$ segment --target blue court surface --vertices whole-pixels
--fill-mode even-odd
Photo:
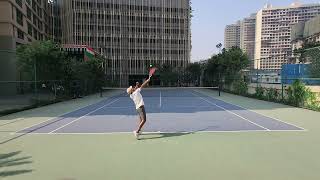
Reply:
[[[265,116],[207,95],[200,90],[190,89],[145,89],[141,92],[144,98],[147,115],[147,122],[142,132],[157,133],[179,133],[202,132],[238,132],[261,131],[303,131],[304,129],[277,119]],[[20,131],[17,133],[46,134],[98,134],[121,133],[129,133],[136,129],[138,122],[138,117],[133,102],[126,94],[122,92],[119,95],[107,98],[99,102],[77,110],[46,121]]]

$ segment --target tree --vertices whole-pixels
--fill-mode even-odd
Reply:
[[[177,83],[179,74],[178,73],[173,67],[167,64],[163,64],[159,70],[160,75],[160,79],[163,85],[166,86],[170,86]]]
[[[307,42],[299,49],[295,49],[294,51],[294,55],[299,57],[300,64],[301,63],[305,63],[309,61],[310,61],[312,65],[311,64],[310,73],[311,77],[318,78],[320,78],[320,43],[318,42]]]
[[[207,63],[205,65],[205,81],[208,83],[217,83],[219,80],[219,78],[224,80],[229,83],[233,82],[233,81],[239,77],[239,75],[240,71],[247,67],[249,64],[249,59],[245,53],[243,53],[241,49],[235,47],[227,51],[224,48],[221,54],[215,55],[208,59]]]
[[[188,77],[189,84],[190,82],[193,83],[197,83],[195,82],[200,83],[198,82],[201,75],[201,67],[200,63],[199,63],[195,62],[197,63],[192,63],[187,66],[186,71],[186,75],[184,75]]]
[[[312,77],[316,78],[320,78],[320,49],[316,48],[317,49],[314,49],[306,51],[306,56],[309,57],[312,64],[311,65],[310,72]]]
[[[68,60],[64,52],[60,50],[60,46],[51,41],[36,41],[26,45],[21,45],[17,48],[18,66],[20,71],[25,73],[26,75],[25,79],[52,80],[63,79],[65,74],[65,70],[64,66]]]
[[[86,61],[77,60],[67,56],[67,54],[61,50],[60,46],[51,41],[38,41],[27,45],[23,45],[19,46],[17,50],[18,62],[20,71],[26,74],[25,80],[31,80],[31,79],[39,81],[62,80],[64,87],[67,91],[72,91],[76,85],[80,89],[89,93],[96,92],[103,86],[105,82],[105,78],[102,60],[95,58],[90,58],[90,60]]]
[[[105,83],[105,76],[103,66],[103,61],[99,59],[95,58],[91,58],[90,60],[73,63],[74,77],[73,79],[76,80],[80,81],[85,84],[83,86],[87,88],[82,91],[95,92],[101,89]]]

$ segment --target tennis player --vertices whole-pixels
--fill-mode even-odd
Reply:
[[[141,130],[146,122],[146,115],[144,103],[143,98],[140,92],[141,92],[141,89],[147,86],[147,85],[150,81],[151,76],[149,76],[149,77],[140,87],[140,83],[137,82],[135,87],[130,86],[127,90],[127,92],[130,96],[134,103],[139,117],[140,122],[137,130],[133,132],[136,139],[139,139],[139,135],[141,134]]]

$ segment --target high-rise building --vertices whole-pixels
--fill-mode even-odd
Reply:
[[[53,8],[52,3],[49,3],[48,0],[2,0],[0,3],[0,69],[0,81],[14,81],[19,79],[19,75],[17,71],[17,67],[15,51],[18,44],[25,44],[34,41],[34,40],[55,39],[52,32],[52,20]]]
[[[158,65],[165,64],[169,64],[174,67],[185,67],[190,61],[191,40],[190,23],[190,0],[105,0],[71,0],[66,1],[58,0],[61,4],[62,36],[62,44],[69,44],[87,45],[107,57],[106,69],[108,77],[117,82],[120,82],[119,86],[126,86],[131,79],[138,79],[142,76],[146,75],[150,64]]]
[[[240,21],[239,21],[235,24],[228,25],[225,27],[224,40],[224,46],[226,50],[228,50],[234,47],[240,47]]]
[[[303,5],[299,3],[294,3],[287,7],[275,7],[275,8],[270,5],[265,6],[264,8],[257,13],[256,27],[255,58],[255,69],[273,70],[277,70],[281,69],[282,64],[287,63],[290,56],[292,52],[291,43],[291,27],[295,24],[306,21],[314,17],[320,13],[320,4],[309,4]]]
[[[296,53],[294,52],[302,48],[305,48],[309,50],[313,49],[318,48],[320,47],[320,15],[317,16],[305,22],[302,22],[297,24],[292,27],[291,36],[292,52],[293,52],[291,57],[289,63],[301,63],[299,62],[309,63],[310,58],[306,58],[300,59],[301,55],[300,53]]]
[[[247,54],[250,61],[250,67],[248,68],[253,69],[254,67],[254,59],[255,41],[255,32],[256,18],[256,14],[252,14],[251,16],[246,18],[241,21],[240,26],[240,48]]]

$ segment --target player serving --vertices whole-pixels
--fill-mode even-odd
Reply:
[[[139,125],[137,130],[133,132],[136,139],[139,139],[139,135],[141,134],[141,131],[146,122],[146,116],[145,107],[142,95],[141,94],[141,89],[147,86],[148,82],[149,83],[152,76],[155,73],[156,69],[157,68],[152,68],[152,65],[150,65],[151,68],[149,73],[149,77],[140,87],[140,83],[137,82],[135,86],[135,87],[130,86],[127,90],[127,92],[130,96],[134,103],[139,117]]]

